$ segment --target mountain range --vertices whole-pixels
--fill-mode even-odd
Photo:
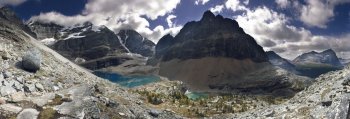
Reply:
[[[195,114],[197,118],[203,117],[214,118],[335,118],[347,118],[349,114],[350,84],[350,67],[340,64],[346,60],[340,60],[331,49],[319,53],[311,52],[303,54],[292,61],[283,58],[273,51],[265,52],[257,42],[238,25],[237,21],[206,11],[199,21],[188,22],[176,36],[166,35],[156,44],[132,30],[122,30],[116,33],[103,26],[95,26],[88,22],[69,27],[56,24],[37,21],[31,21],[24,25],[9,8],[3,7],[0,11],[0,102],[0,118],[145,118],[187,118],[187,114]],[[139,70],[145,70],[139,65],[146,65],[157,70],[156,74],[163,77],[160,82],[132,89],[124,88],[112,82],[97,77],[85,68],[95,71],[113,66],[120,66],[134,68],[136,63]],[[336,67],[337,71],[325,73],[314,80],[303,76],[307,70],[315,70],[311,67]],[[216,95],[198,100],[191,100],[185,95],[191,91],[212,92]],[[36,72],[29,71],[25,68],[28,64],[36,68]]]
[[[153,56],[155,44],[153,42],[142,36],[137,32],[133,30],[122,30],[118,33],[115,33],[104,26],[94,26],[92,23],[88,22],[67,27],[52,23],[48,23],[37,21],[31,21],[26,25],[37,35],[41,42],[47,45],[69,59],[83,61],[78,63],[87,68],[96,70],[97,69],[105,68],[111,66],[117,66],[128,60],[134,59],[133,56],[137,54],[145,57],[149,57]]]

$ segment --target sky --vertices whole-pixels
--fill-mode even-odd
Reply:
[[[292,59],[303,53],[313,51],[322,51],[330,48],[336,51],[338,56],[344,58],[350,58],[350,0],[0,0],[0,6],[11,6],[20,17],[26,22],[31,21],[53,22],[61,25],[68,26],[88,21],[98,26],[104,25],[117,33],[122,29],[134,29],[144,36],[156,43],[163,36],[167,34],[176,35],[187,22],[192,21],[198,21],[206,10],[210,10],[214,13],[236,20],[246,33],[250,34],[266,51],[273,51],[288,59]]]

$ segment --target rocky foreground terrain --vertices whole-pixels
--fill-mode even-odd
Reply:
[[[143,104],[138,94],[129,93],[126,89],[119,87],[118,85],[97,77],[84,69],[76,65],[49,48],[40,43],[30,35],[23,31],[22,27],[3,16],[15,14],[2,11],[0,17],[0,83],[0,118],[7,118],[30,119],[38,118],[42,119],[59,118],[63,119],[78,118],[100,118],[104,119],[113,118],[176,118],[177,116],[170,112],[152,108]]]
[[[243,113],[224,115],[217,115],[216,118],[249,118],[253,119],[262,118],[275,118],[298,119],[347,119],[350,117],[349,111],[350,87],[350,66],[346,66],[343,70],[326,73],[317,78],[315,83],[303,91],[300,92],[292,98],[286,102],[278,105],[273,105],[265,107],[258,109],[247,111]]]

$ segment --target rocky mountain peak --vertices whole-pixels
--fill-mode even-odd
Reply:
[[[209,10],[205,12],[204,13],[202,17],[201,21],[210,21],[214,19],[215,19],[215,15]]]
[[[195,21],[187,23],[176,36],[171,41],[171,45],[167,46],[162,46],[170,42],[166,40],[172,39],[170,36],[165,37],[159,40],[159,44],[155,47],[158,47],[158,49],[167,48],[162,51],[156,51],[159,52],[164,52],[162,60],[169,60],[177,58],[180,59],[186,59],[208,57],[229,57],[239,59],[251,59],[257,62],[268,62],[268,59],[266,55],[261,46],[257,44],[254,38],[244,32],[242,28],[241,29],[236,21],[228,18],[224,18],[220,15],[215,16],[214,14],[207,10],[200,21]]]
[[[328,49],[324,51],[321,53],[326,53],[329,54],[327,53],[332,54],[336,54],[334,50],[330,49]]]
[[[327,50],[320,52],[310,51],[312,52],[305,53],[299,56],[293,60],[294,62],[299,63],[310,63],[323,64],[327,64],[339,67],[342,66],[342,65],[339,60],[339,59],[336,54],[332,49],[327,49]]]
[[[155,49],[157,50],[155,51],[157,51],[155,55],[156,55],[157,58],[160,58],[161,54],[162,56],[165,51],[164,50],[173,44],[172,42],[174,41],[174,37],[172,35],[168,34],[164,36],[158,41],[158,42]]]

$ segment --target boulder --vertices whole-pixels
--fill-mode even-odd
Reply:
[[[19,113],[21,114],[17,115],[17,119],[36,119],[38,117],[39,113],[36,109],[28,108],[30,109],[25,109],[21,112]]]
[[[26,55],[22,57],[22,65],[23,69],[24,69],[31,72],[35,72],[40,69],[41,61],[41,54],[39,50],[35,49],[30,49],[26,54]]]
[[[4,78],[8,78],[12,77],[12,73],[8,71],[4,71],[3,74]]]
[[[18,107],[11,104],[2,104],[4,105],[0,105],[0,109],[3,110],[5,110],[9,112],[15,113],[19,113],[22,109],[21,107]]]
[[[149,114],[154,117],[158,117],[160,113],[158,110],[153,109],[151,110],[150,110]]]
[[[11,85],[5,85],[7,86],[3,86],[0,88],[0,92],[2,96],[6,96],[11,94],[17,92]]]

